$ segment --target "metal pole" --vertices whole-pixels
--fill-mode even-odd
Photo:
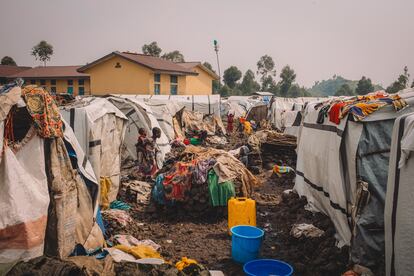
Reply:
[[[214,40],[214,49],[216,53],[217,62],[219,75],[219,90],[221,87],[221,73],[219,61],[219,54],[218,56],[219,46],[217,40]]]

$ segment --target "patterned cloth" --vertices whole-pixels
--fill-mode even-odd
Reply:
[[[195,161],[186,163],[182,162],[177,162],[174,166],[166,175],[163,183],[164,187],[165,198],[170,201],[186,201],[188,198],[190,193],[192,181],[192,173],[196,164],[196,160]]]
[[[63,123],[60,115],[59,110],[55,102],[49,93],[43,89],[39,87],[33,86],[26,86],[22,91],[22,95],[26,103],[29,113],[33,119],[39,136],[46,138],[59,137],[63,137],[63,132],[62,127]]]

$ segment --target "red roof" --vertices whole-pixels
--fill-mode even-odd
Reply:
[[[88,69],[115,56],[118,56],[148,68],[157,72],[164,72],[173,74],[186,75],[197,75],[197,73],[192,70],[179,65],[171,61],[160,58],[142,54],[125,52],[120,52],[116,51],[109,54],[95,61],[80,68],[79,69],[80,72],[83,72]]]
[[[14,74],[8,77],[17,78],[52,78],[73,77],[77,78],[82,77],[89,77],[88,74],[81,73],[76,70],[82,66],[39,66]]]
[[[0,65],[0,77],[7,77],[14,74],[30,69],[31,67],[14,66],[8,65]]]
[[[190,70],[194,70],[194,68],[198,66],[199,67],[209,74],[212,77],[217,80],[219,79],[219,77],[216,73],[212,71],[208,68],[204,66],[201,62],[182,62],[178,63],[175,63],[181,66]]]

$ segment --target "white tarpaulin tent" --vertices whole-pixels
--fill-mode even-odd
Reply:
[[[146,101],[145,99],[137,97],[134,95],[114,95],[114,97],[119,97],[129,99],[134,102],[138,101],[142,101],[148,110],[146,112],[150,115],[154,116],[158,122],[160,127],[167,137],[168,137],[169,141],[175,139],[174,129],[173,124],[173,116],[182,108],[177,103],[173,101],[169,101],[165,102],[165,101],[160,102],[154,101]]]
[[[155,126],[161,129],[161,137],[157,140],[157,144],[162,154],[157,155],[157,164],[159,168],[161,168],[166,154],[170,151],[171,147],[167,136],[161,127],[152,110],[146,103],[141,100],[134,97],[115,96],[106,98],[113,103],[119,110],[123,112],[128,119],[128,124],[126,130],[124,144],[127,154],[135,160],[137,159],[136,145],[139,134],[138,133],[139,128],[144,128],[150,137],[152,134],[152,130]]]
[[[215,114],[220,116],[220,95],[215,94],[213,95],[138,95],[132,96],[138,99],[143,99],[150,104],[165,103],[172,102],[177,104],[180,108],[186,107],[187,110],[192,111],[196,111],[200,112],[204,114]]]
[[[283,130],[285,133],[296,136],[298,135],[298,129],[300,124],[301,118],[301,111],[305,103],[318,101],[322,98],[309,97],[289,98],[278,97],[274,97],[270,109],[270,118],[272,125],[278,129]]]
[[[235,118],[238,118],[246,115],[251,108],[258,105],[269,104],[272,97],[267,95],[263,96],[256,95],[254,96],[231,96],[226,99],[222,99],[221,108],[221,112],[222,116],[226,116],[229,112],[230,113],[234,114]]]
[[[385,210],[385,246],[386,276],[405,275],[414,275],[414,239],[413,235],[414,227],[414,148],[414,112],[397,118],[394,125],[390,155],[389,169]]]
[[[325,119],[323,123],[317,123],[319,110],[315,108],[317,102],[309,103],[306,107],[298,141],[298,155],[295,188],[301,196],[306,196],[311,210],[323,212],[330,217],[336,228],[339,246],[351,245],[351,256],[352,262],[370,267],[375,266],[384,252],[384,221],[383,217],[386,186],[387,185],[388,163],[392,128],[395,117],[414,111],[414,93],[400,93],[401,97],[405,99],[410,106],[396,113],[392,106],[386,106],[359,122],[355,122],[345,118],[337,125]],[[364,196],[369,193],[369,200],[364,202]]]
[[[110,202],[116,199],[120,182],[121,150],[121,146],[123,142],[125,133],[127,118],[122,112],[106,99],[102,98],[88,97],[74,103],[73,105],[63,106],[60,109],[62,116],[69,124],[73,130],[83,151],[87,154],[88,158],[91,163],[97,179],[104,177],[110,177],[112,185],[108,196]]]

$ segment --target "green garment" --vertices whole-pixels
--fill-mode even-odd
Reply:
[[[213,207],[214,206],[227,206],[227,202],[231,197],[235,197],[235,190],[233,182],[229,181],[227,181],[222,183],[218,183],[218,177],[214,170],[210,169],[208,173],[208,185],[210,197],[210,201]]]

